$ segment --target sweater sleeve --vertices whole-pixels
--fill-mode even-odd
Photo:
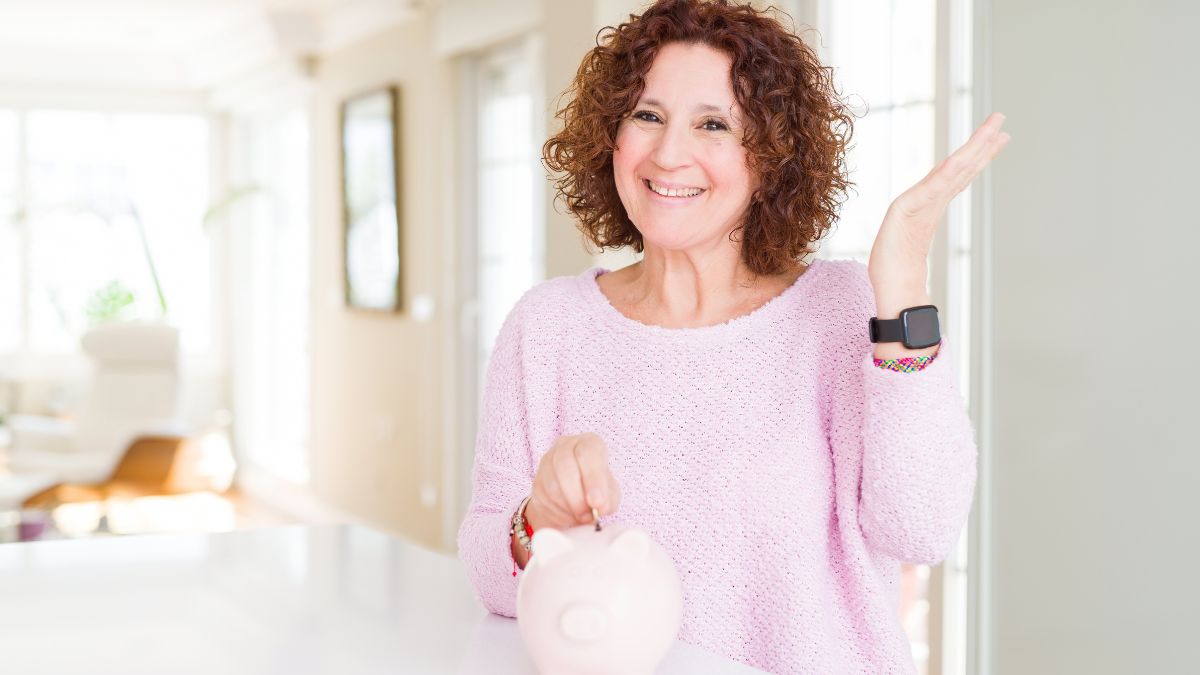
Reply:
[[[490,612],[509,617],[516,617],[516,594],[519,578],[512,573],[516,568],[511,551],[510,524],[511,516],[532,487],[532,458],[528,439],[522,370],[520,302],[506,319],[497,339],[488,367],[476,442],[472,482],[472,500],[457,536],[459,558],[480,600]]]
[[[860,464],[857,507],[858,523],[864,541],[870,549],[908,563],[937,564],[943,560],[957,540],[969,514],[975,485],[977,451],[971,424],[955,382],[953,345],[943,339],[936,358],[921,371],[901,373],[874,367],[873,350],[866,329],[868,319],[874,315],[874,295],[864,266],[854,263],[849,290],[850,339],[833,395],[833,425],[830,436],[836,462]]]

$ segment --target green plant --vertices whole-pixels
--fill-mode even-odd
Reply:
[[[125,318],[125,317],[135,300],[133,293],[121,281],[113,279],[91,296],[85,310],[89,323],[93,326]]]
[[[127,197],[124,210],[120,212],[106,211],[90,205],[75,205],[78,211],[94,214],[112,227],[117,216],[127,215],[135,227],[149,274],[152,280],[161,316],[165,318],[169,313],[168,302],[158,272],[145,227],[138,210],[132,200]],[[135,299],[133,293],[119,280],[114,279],[97,291],[89,298],[85,311],[90,324],[94,326],[98,324],[127,318]],[[256,184],[248,184],[228,190],[218,201],[211,204],[202,217],[201,226],[207,231],[228,216],[243,203],[264,193],[263,187]],[[60,318],[67,326],[66,313],[60,309]]]
[[[168,313],[168,307],[165,295],[159,278],[143,223],[136,207],[130,201],[129,211],[136,226],[146,262],[154,284],[162,316],[166,317]]]
[[[202,224],[206,229],[225,218],[238,206],[249,199],[262,195],[265,191],[263,187],[257,184],[247,184],[229,189],[220,199],[212,203],[206,211],[202,218]]]

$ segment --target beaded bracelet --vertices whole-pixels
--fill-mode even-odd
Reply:
[[[874,358],[873,362],[875,366],[890,371],[908,373],[921,371],[936,359],[937,353],[933,355],[884,359]]]
[[[533,528],[523,515],[532,495],[525,497],[520,504],[511,519],[509,533],[510,537],[516,536],[519,544],[528,552],[530,559],[532,556],[532,545],[531,539],[533,535]],[[515,578],[518,573],[518,566],[514,557],[512,574]]]

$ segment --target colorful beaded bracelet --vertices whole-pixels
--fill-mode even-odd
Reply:
[[[873,362],[875,366],[890,371],[907,373],[920,371],[933,362],[937,354],[925,356],[896,358],[884,359],[874,358]]]

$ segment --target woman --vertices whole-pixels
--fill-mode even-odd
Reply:
[[[511,312],[498,339],[489,369],[477,446],[472,506],[459,534],[460,555],[485,605],[495,613],[514,616],[516,587],[528,554],[521,519],[534,529],[591,523],[593,514],[645,528],[671,554],[684,584],[684,617],[679,639],[769,671],[783,673],[914,672],[908,644],[897,615],[899,563],[937,563],[946,555],[968,516],[975,479],[975,447],[944,344],[871,343],[869,319],[896,319],[904,309],[926,305],[926,259],[935,227],[950,199],[967,186],[1008,140],[995,114],[960,149],[894,202],[881,226],[867,267],[851,261],[803,261],[830,227],[848,183],[842,165],[851,119],[811,49],[765,14],[722,1],[664,0],[607,34],[583,61],[561,115],[565,127],[545,145],[546,164],[563,174],[557,188],[588,238],[597,246],[632,246],[645,256],[627,268],[548,280],[529,291]]]

